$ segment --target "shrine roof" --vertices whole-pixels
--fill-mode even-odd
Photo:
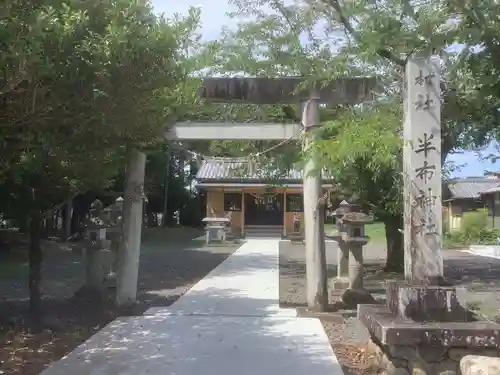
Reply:
[[[450,199],[480,199],[480,195],[492,189],[500,187],[500,179],[493,178],[489,177],[468,177],[466,178],[459,178],[448,181],[447,186],[450,193]]]
[[[203,160],[195,179],[200,183],[209,182],[226,182],[230,183],[251,182],[255,183],[277,181],[291,183],[302,183],[303,174],[300,168],[287,168],[283,170],[278,170],[276,166],[253,163],[246,158],[215,157]],[[332,180],[325,177],[324,182],[331,182]]]

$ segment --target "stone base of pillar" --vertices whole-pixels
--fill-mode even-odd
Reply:
[[[367,289],[346,289],[342,296],[342,302],[348,307],[355,308],[361,304],[374,304],[377,302]]]
[[[466,288],[460,287],[421,285],[404,282],[387,282],[386,296],[387,306],[391,311],[393,315],[418,322],[434,321],[439,322],[463,322],[468,320],[467,302],[466,301],[467,292]]]
[[[304,237],[302,233],[298,232],[293,232],[287,235],[287,239],[288,239],[292,242],[302,242],[304,241]]]
[[[500,368],[495,372],[488,372],[490,368],[487,363],[493,363],[500,364],[500,358],[493,358],[498,356],[497,350],[485,348],[450,347],[433,345],[420,345],[416,346],[410,345],[384,345],[372,339],[369,343],[368,348],[371,361],[370,365],[370,373],[377,373],[391,375],[408,375],[412,374],[427,375],[478,375],[482,374],[495,375],[500,375]],[[472,372],[464,371],[464,369],[473,367],[466,365],[468,358],[478,358],[471,355],[481,355],[480,367],[485,372]]]
[[[377,370],[389,375],[400,374],[441,375],[445,373],[451,375],[460,374],[459,363],[463,356],[470,355],[498,356],[500,347],[500,324],[484,321],[478,321],[472,313],[467,311],[465,297],[466,289],[457,287],[429,286],[396,282],[387,284],[387,305],[362,304],[357,307],[358,318],[370,333],[374,364]]]

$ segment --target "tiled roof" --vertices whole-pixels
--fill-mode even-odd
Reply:
[[[232,182],[251,181],[255,182],[260,181],[266,181],[275,179],[279,179],[283,181],[296,181],[298,182],[302,180],[302,171],[298,169],[292,169],[284,171],[277,171],[276,168],[270,167],[267,168],[261,164],[250,167],[248,159],[242,158],[221,158],[204,159],[195,178],[200,182],[207,182],[214,181],[218,182],[225,181]]]
[[[447,186],[450,192],[452,199],[471,199],[480,198],[480,194],[488,190],[500,186],[500,179],[489,178],[485,177],[467,177],[469,178],[453,179],[447,182]]]

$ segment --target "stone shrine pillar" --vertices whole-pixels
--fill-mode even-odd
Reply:
[[[441,187],[441,130],[440,107],[441,100],[439,60],[427,58],[409,59],[406,65],[406,83],[403,157],[405,281],[387,283],[386,305],[358,305],[358,317],[370,332],[372,349],[375,353],[376,366],[386,374],[456,375],[460,373],[459,362],[467,354],[497,355],[500,347],[500,325],[489,322],[477,322],[467,309],[465,288],[446,286],[444,280],[443,259],[441,253],[442,225]]]

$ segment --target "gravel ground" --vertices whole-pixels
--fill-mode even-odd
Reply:
[[[218,245],[206,247],[202,241],[190,240],[199,235],[198,231],[182,229],[162,229],[147,230],[143,238],[140,263],[138,289],[138,305],[132,309],[120,310],[105,301],[88,301],[69,298],[83,282],[83,263],[77,252],[70,251],[63,245],[52,244],[51,249],[46,251],[44,274],[44,290],[48,298],[43,303],[43,325],[41,333],[32,334],[27,319],[27,289],[23,274],[21,279],[3,280],[0,284],[0,295],[5,296],[0,302],[0,374],[21,375],[37,375],[47,366],[72,350],[109,322],[121,315],[139,315],[150,306],[169,306],[184,293],[236,250],[241,244]]]
[[[469,307],[485,319],[499,321],[500,297],[500,260],[481,257],[454,250],[443,250],[446,278],[453,283],[467,288]],[[342,364],[346,375],[357,374],[367,375],[371,373],[366,368],[369,362],[365,349],[369,336],[367,330],[355,317],[344,314],[344,322],[339,324],[323,319],[322,322],[326,333],[339,360]],[[293,244],[283,241],[280,245],[280,303],[284,306],[306,306],[306,290],[304,248],[304,244]],[[364,249],[364,256],[367,274],[365,284],[375,297],[383,297],[384,289],[384,282],[388,280],[386,275],[377,273],[383,266],[385,259],[385,247],[369,243]],[[328,275],[329,281],[336,276],[337,254],[337,245],[332,242],[327,244],[327,255]]]
[[[500,260],[491,258],[477,256],[467,253],[454,250],[445,250],[444,255],[445,277],[457,285],[467,288],[468,292],[467,300],[469,304],[469,308],[477,313],[483,319],[500,322]]]
[[[367,365],[366,353],[364,349],[369,337],[367,330],[355,317],[345,317],[343,323],[336,323],[322,319],[323,326],[337,357],[342,365],[345,375],[368,374],[364,369]],[[300,243],[293,243],[286,241],[281,241],[279,251],[279,274],[280,304],[284,307],[296,306],[297,307],[306,306],[305,251],[304,245]],[[367,264],[367,272],[373,274],[382,267],[385,256],[385,247],[377,245],[366,245],[363,250],[365,260]],[[329,281],[335,278],[337,270],[337,246],[335,242],[327,242],[326,250],[328,274]],[[378,293],[380,288],[380,283],[375,279],[367,283],[368,288]],[[334,302],[330,297],[330,303]]]

